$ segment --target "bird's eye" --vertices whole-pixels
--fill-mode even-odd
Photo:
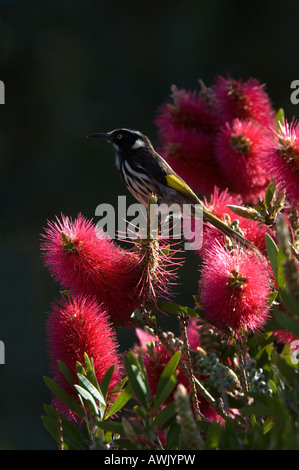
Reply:
[[[122,139],[123,135],[122,134],[118,134],[117,137],[117,139],[120,139],[118,140]]]

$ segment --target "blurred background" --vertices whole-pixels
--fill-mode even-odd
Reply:
[[[5,104],[0,106],[0,155],[1,167],[0,286],[1,291],[0,338],[5,344],[5,365],[0,365],[0,449],[54,449],[55,445],[42,425],[43,403],[49,403],[50,396],[41,376],[49,374],[45,329],[45,319],[53,298],[57,296],[57,287],[41,263],[39,244],[40,234],[47,221],[62,213],[74,217],[80,212],[88,218],[94,218],[97,205],[105,202],[117,206],[117,195],[128,195],[115,167],[112,149],[102,142],[85,139],[86,135],[98,131],[108,131],[117,127],[130,127],[142,130],[157,145],[157,130],[154,120],[158,106],[168,98],[172,84],[189,89],[198,89],[198,78],[209,86],[217,75],[231,74],[235,79],[254,77],[264,83],[276,109],[283,107],[288,118],[298,115],[298,109],[290,102],[291,82],[299,78],[299,44],[298,31],[299,3],[295,1],[275,2],[243,2],[155,0],[151,2],[94,0],[83,2],[58,1],[0,0],[0,79],[5,83]],[[192,305],[192,296],[197,290],[197,261],[190,257],[182,277],[184,284],[179,287],[177,301]],[[119,331],[119,340],[123,350],[128,346],[124,339],[135,341],[133,333]],[[134,201],[128,196],[128,204]]]

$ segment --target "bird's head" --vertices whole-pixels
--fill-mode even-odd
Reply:
[[[148,148],[152,146],[149,140],[145,135],[138,131],[123,128],[119,128],[107,133],[97,133],[89,135],[88,137],[100,138],[108,142],[112,143],[117,152],[124,153],[130,151],[136,150],[139,148]]]

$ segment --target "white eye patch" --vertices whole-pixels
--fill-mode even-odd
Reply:
[[[145,147],[145,145],[144,141],[140,138],[141,139],[137,139],[134,144],[133,143],[132,149],[136,149],[138,148]]]

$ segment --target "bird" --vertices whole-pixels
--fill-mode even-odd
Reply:
[[[205,208],[204,204],[188,185],[171,167],[154,148],[149,138],[141,132],[137,130],[124,128],[119,128],[108,132],[99,132],[88,135],[87,138],[99,138],[113,145],[115,152],[115,163],[120,173],[122,179],[128,189],[138,202],[147,207],[151,195],[156,195],[159,204],[163,203],[169,206],[173,204],[178,204],[180,208],[185,204],[191,205],[195,214],[195,207],[202,209],[202,214],[203,222],[208,222],[223,234],[239,243],[243,247],[256,250],[255,245],[238,232],[210,212]]]

